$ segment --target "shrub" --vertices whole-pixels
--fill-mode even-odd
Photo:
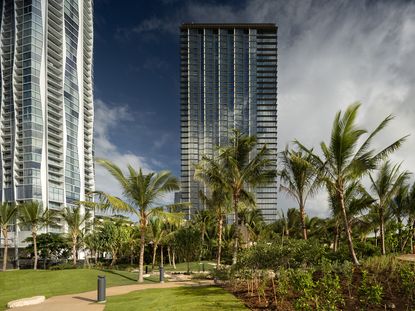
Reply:
[[[241,250],[240,257],[238,264],[233,268],[236,270],[251,269],[271,269],[276,271],[281,267],[286,268],[309,267],[318,264],[326,254],[326,250],[325,246],[320,244],[317,240],[300,240],[288,239],[282,244],[260,244]]]
[[[353,279],[354,270],[355,268],[353,264],[349,261],[345,261],[339,268],[339,272],[343,277],[344,281],[348,291],[348,295],[350,299],[351,296],[351,286]]]
[[[364,304],[365,307],[368,307],[370,305],[377,305],[381,304],[382,300],[383,292],[383,287],[379,284],[375,282],[373,283],[375,284],[370,284],[369,280],[368,279],[368,273],[365,269],[362,272],[362,282],[360,287],[359,288],[360,301]]]
[[[75,266],[71,263],[64,263],[56,265],[50,267],[49,270],[62,270],[77,269],[78,267],[79,266]]]
[[[316,285],[313,280],[313,270],[297,269],[292,271],[291,275],[293,288],[299,296],[296,300],[294,306],[296,310],[316,310],[313,306],[317,300],[317,296],[315,290]]]
[[[404,264],[401,266],[400,273],[401,285],[406,297],[407,297],[408,303],[412,302],[414,298],[415,290],[415,272],[413,269],[412,265],[408,264]]]
[[[331,272],[326,272],[323,276],[316,284],[317,289],[318,301],[317,310],[332,311],[337,310],[339,305],[344,305],[344,300],[342,295],[339,276]]]
[[[276,286],[276,292],[277,294],[281,299],[283,301],[285,300],[288,294],[290,287],[291,284],[290,279],[291,270],[283,269],[285,268],[281,268],[277,271],[276,276],[277,281]]]
[[[224,266],[220,266],[222,267],[215,269],[211,271],[211,275],[214,279],[224,281],[226,281],[230,279],[230,275],[231,271],[230,269]]]

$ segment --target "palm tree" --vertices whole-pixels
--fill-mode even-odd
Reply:
[[[207,230],[212,220],[212,216],[210,211],[208,210],[198,210],[192,219],[192,223],[198,228],[201,234],[201,241],[202,245],[200,249],[199,260],[200,261],[202,260],[203,254],[206,250],[205,239],[209,240],[208,234],[208,230]],[[203,202],[203,200],[201,196],[204,193],[200,191],[199,194]]]
[[[161,218],[156,216],[149,217],[150,232],[151,230],[153,248],[152,265],[152,270],[154,270],[155,263],[157,251],[158,246],[161,242],[166,233],[165,229],[165,225]]]
[[[405,245],[402,234],[402,230],[404,227],[403,222],[406,216],[408,219],[408,227],[410,226],[409,215],[409,201],[410,203],[409,196],[410,192],[409,191],[409,183],[402,183],[397,191],[395,196],[393,198],[389,207],[390,212],[391,216],[395,218],[398,224],[398,235],[401,251],[403,251]]]
[[[107,160],[98,160],[98,163],[108,170],[113,177],[117,180],[121,187],[126,201],[102,192],[97,192],[104,200],[107,207],[115,210],[127,212],[134,214],[138,217],[140,230],[140,245],[139,268],[139,275],[138,282],[143,283],[143,277],[144,254],[145,244],[145,237],[148,226],[148,218],[153,214],[159,212],[163,207],[158,204],[158,200],[162,199],[166,194],[179,189],[178,180],[167,171],[162,171],[157,173],[153,172],[144,174],[140,168],[137,172],[131,165],[128,165],[129,176],[125,176],[119,167]]]
[[[11,203],[5,202],[7,203],[1,203],[0,206],[0,230],[3,235],[4,242],[3,263],[2,271],[6,271],[7,264],[8,248],[8,228],[10,224],[11,220],[12,221],[16,214],[17,209],[15,205]]]
[[[237,130],[233,130],[233,136],[230,140],[230,145],[218,148],[216,157],[203,156],[195,171],[195,177],[211,187],[212,188],[222,188],[231,195],[235,222],[233,263],[237,263],[237,257],[239,245],[239,220],[238,213],[240,208],[239,203],[244,201],[248,205],[256,205],[254,196],[251,190],[258,186],[264,185],[272,181],[276,176],[276,171],[270,168],[274,163],[268,156],[268,149],[265,145],[257,151],[257,140],[255,136],[249,136],[242,134]]]
[[[321,181],[334,190],[338,200],[349,249],[350,255],[354,264],[359,265],[354,249],[351,228],[349,221],[349,217],[345,203],[345,189],[352,183],[361,179],[377,167],[378,163],[400,147],[404,141],[406,137],[401,138],[382,150],[377,151],[371,147],[372,140],[377,134],[383,130],[392,119],[392,116],[388,116],[370,133],[356,125],[356,119],[361,103],[354,103],[348,107],[344,113],[340,111],[336,114],[332,127],[330,143],[328,145],[323,142],[320,145],[323,156],[321,158],[299,142],[296,142],[302,149],[313,155],[311,162],[315,165]],[[361,139],[366,133],[368,135],[361,145],[358,146]]]
[[[240,210],[239,217],[240,221],[244,228],[247,232],[247,239],[251,242],[257,242],[259,236],[261,232],[264,228],[265,224],[263,216],[260,210],[256,209],[253,209],[249,207],[245,207]]]
[[[89,223],[91,216],[90,212],[87,208],[83,214],[81,211],[81,206],[77,206],[72,208],[70,207],[65,207],[60,214],[67,224],[70,237],[72,241],[72,247],[73,265],[76,265],[77,259],[77,253],[78,239],[81,235],[83,230],[88,228]]]
[[[399,189],[402,185],[409,177],[409,173],[406,171],[400,172],[400,165],[391,165],[390,161],[385,161],[382,166],[381,166],[375,179],[371,174],[369,175],[371,182],[371,187],[376,197],[375,207],[378,213],[379,218],[379,222],[381,246],[381,251],[382,255],[386,255],[385,240],[385,214],[388,208],[391,204],[394,197],[397,193]]]
[[[224,220],[227,214],[230,210],[230,201],[229,197],[222,189],[218,188],[219,189],[212,189],[210,196],[206,196],[203,192],[200,192],[199,195],[202,201],[209,211],[211,211],[215,216],[217,223],[217,238],[218,248],[216,260],[216,267],[219,268],[221,264],[222,243],[223,225]]]
[[[410,188],[409,186],[408,192],[406,196],[406,212],[408,217],[407,226],[409,232],[407,237],[403,244],[403,250],[409,239],[411,252],[415,254],[415,250],[413,246],[413,240],[415,232],[414,233],[415,227],[415,182]]]
[[[357,223],[362,223],[362,220],[358,218],[364,211],[370,207],[374,200],[369,194],[359,181],[355,181],[348,184],[344,191],[344,204],[348,217],[348,223],[350,228]],[[329,204],[331,211],[332,216],[335,223],[334,251],[337,251],[338,245],[340,238],[339,224],[341,223],[342,219],[342,212],[336,189],[330,187],[330,184],[327,184],[327,189],[329,196]]]
[[[282,218],[285,224],[285,228],[286,236],[289,237],[299,237],[301,233],[299,231],[300,226],[299,225],[301,221],[300,218],[301,218],[299,210],[295,208],[288,208],[285,215],[282,212]]]
[[[303,237],[306,241],[307,237],[305,206],[307,199],[315,195],[319,187],[319,181],[315,170],[311,163],[311,159],[312,155],[308,153],[304,154],[301,150],[299,151],[289,150],[288,148],[282,153],[280,157],[283,167],[282,171],[279,173],[281,181],[280,189],[296,200],[299,207],[302,232]]]
[[[55,212],[48,209],[44,209],[41,202],[35,201],[28,201],[19,205],[18,212],[20,221],[22,225],[30,226],[32,234],[33,243],[34,251],[34,270],[37,270],[38,255],[37,248],[37,231],[46,226],[55,226],[56,224]]]

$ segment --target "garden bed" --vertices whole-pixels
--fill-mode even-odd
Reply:
[[[408,295],[401,283],[396,280],[393,273],[381,273],[374,275],[373,271],[368,273],[370,280],[376,279],[376,283],[382,288],[382,293],[376,292],[369,284],[374,284],[371,280],[364,291],[362,288],[362,278],[363,274],[361,269],[355,269],[350,283],[341,277],[339,293],[343,301],[337,304],[337,310],[354,310],[358,311],[363,310],[377,311],[384,310],[397,310],[401,311],[411,310],[415,306],[413,301]],[[308,310],[296,307],[296,303],[300,297],[299,293],[290,288],[282,298],[278,293],[274,294],[275,282],[273,288],[272,281],[268,281],[262,292],[248,290],[247,286],[242,282],[225,282],[222,286],[228,291],[244,302],[247,307],[252,310],[284,310],[288,311],[299,310]],[[322,277],[322,273],[319,271],[313,274],[313,279],[316,284]],[[315,305],[310,304],[310,310],[318,310]],[[377,294],[381,303],[375,303]],[[323,308],[319,310],[327,310]]]

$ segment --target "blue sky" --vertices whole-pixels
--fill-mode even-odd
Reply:
[[[95,0],[95,48],[94,52],[95,128],[96,155],[113,161],[120,165],[130,163],[148,170],[170,169],[177,177],[179,173],[179,27],[182,22],[273,22],[279,26],[279,86],[278,105],[279,147],[283,148],[295,138],[310,146],[327,139],[333,117],[336,111],[355,101],[361,101],[363,105],[360,121],[369,129],[391,112],[397,117],[381,141],[374,142],[380,146],[406,134],[415,133],[415,6],[414,1],[280,0],[209,1],[187,1],[169,0],[135,1]],[[415,139],[413,134],[405,146],[393,156],[393,161],[404,161],[405,168],[415,171]],[[308,212],[312,215],[325,216],[329,212],[324,192],[309,202]],[[97,189],[119,193],[117,185],[102,168],[97,167]],[[278,207],[285,209],[296,204],[281,195]]]
[[[110,107],[128,107],[128,117],[110,133],[110,138],[121,152],[128,152],[152,159],[151,167],[156,169],[169,168],[177,175],[179,166],[179,106],[178,89],[179,85],[178,36],[171,32],[159,31],[153,32],[146,29],[141,32],[139,28],[142,22],[153,16],[162,16],[172,9],[178,9],[171,4],[165,4],[161,1],[122,1],[122,5],[117,1],[103,1],[97,0],[95,4],[95,53],[94,66],[95,98],[100,99]]]

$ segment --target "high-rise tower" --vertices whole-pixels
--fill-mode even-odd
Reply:
[[[93,31],[92,0],[3,0],[0,7],[0,90],[0,182],[1,186],[0,197],[1,201],[17,201],[38,200],[51,209],[59,209],[76,201],[85,200],[85,193],[94,189],[93,142],[93,96],[92,73]]]
[[[277,155],[277,27],[273,24],[192,24],[182,24],[180,31],[181,79],[180,97],[181,101],[181,202],[191,202],[190,214],[201,207],[198,192],[204,188],[193,179],[194,173],[194,166],[204,154],[212,156],[216,145],[227,144],[231,129],[236,128],[246,134],[258,136],[258,149],[266,144],[270,151],[270,156],[273,163],[269,168],[276,169]],[[257,204],[267,222],[275,221],[277,209],[277,180],[264,187],[255,189]]]

